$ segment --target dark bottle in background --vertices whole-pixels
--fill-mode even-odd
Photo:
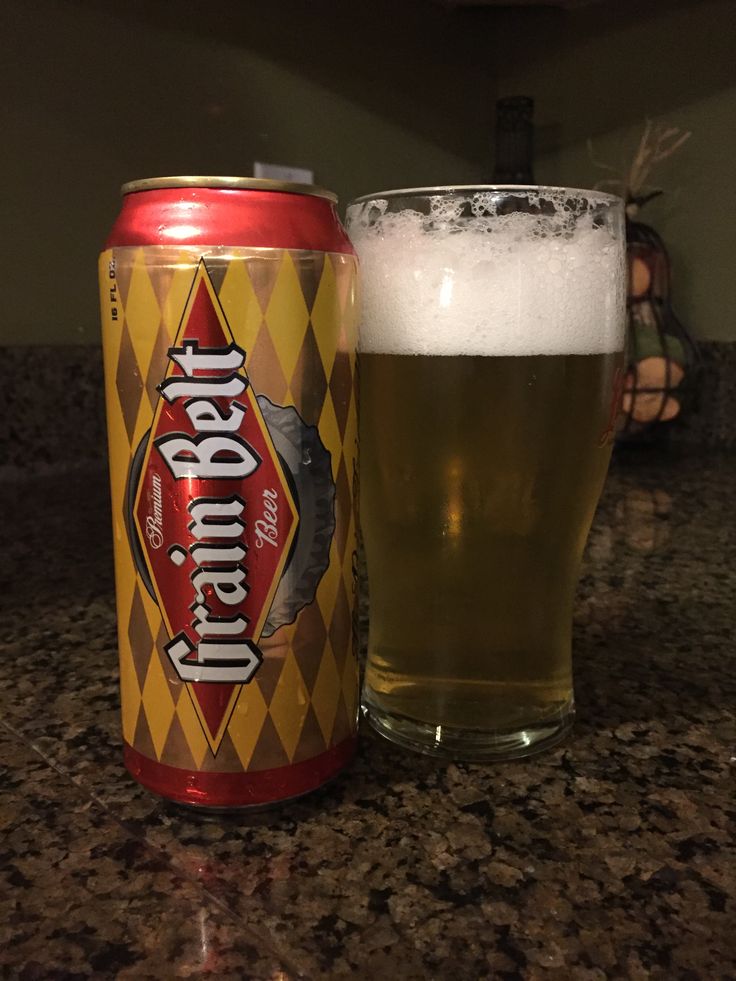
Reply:
[[[494,184],[533,184],[533,145],[534,141],[533,122],[534,100],[526,96],[513,96],[498,99],[496,105],[495,152],[495,165],[492,178]]]

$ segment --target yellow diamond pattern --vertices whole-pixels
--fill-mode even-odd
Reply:
[[[290,651],[286,658],[277,689],[271,701],[269,710],[280,739],[289,759],[293,757],[309,705],[309,694],[298,667],[294,654]]]
[[[191,265],[191,256],[184,253],[178,253],[171,261],[173,268],[173,275],[168,292],[161,306],[162,319],[166,326],[170,337],[175,337],[192,285],[193,275]]]
[[[316,715],[326,743],[329,743],[341,691],[341,682],[329,640],[326,644],[315,686],[312,695],[312,706]]]
[[[119,661],[120,665],[121,705],[121,714],[123,738],[128,744],[132,744],[140,705],[140,695],[137,678],[125,630],[121,630],[119,634],[120,650]],[[121,625],[125,623],[124,617],[118,617]]]
[[[144,587],[140,592],[146,617],[152,635],[155,639],[161,624],[161,619],[158,606],[154,600]]]
[[[247,769],[257,743],[263,723],[268,714],[268,708],[257,684],[244,687],[236,705],[228,727],[228,732],[244,769]]]
[[[331,328],[339,314],[339,308],[336,287],[336,278],[332,262],[328,260],[325,265],[311,314],[311,318],[315,333],[315,337],[327,379],[331,374],[339,342],[339,334]]]
[[[331,394],[328,388],[325,397],[323,409],[318,424],[318,428],[323,441],[326,446],[337,445],[342,445],[342,440]],[[336,478],[339,467],[340,457],[338,454],[332,454],[332,462],[333,478]]]
[[[298,274],[291,256],[286,256],[282,262],[265,317],[273,343],[277,353],[282,370],[287,380],[293,375],[309,321],[309,315],[299,282]]]
[[[152,748],[160,761],[176,767],[178,761],[164,755],[171,721],[177,718],[196,766],[218,769],[221,765],[211,752],[188,693],[155,647],[161,624],[160,611],[139,579],[128,546],[124,515],[124,495],[131,456],[152,423],[153,412],[145,385],[147,377],[155,379],[162,353],[155,348],[160,326],[171,337],[175,336],[201,254],[195,249],[159,247],[156,252],[133,247],[104,252],[100,260],[108,432],[111,449],[111,477],[119,633],[123,739],[134,746],[138,733],[149,755]],[[237,343],[250,355],[263,331],[279,362],[263,385],[272,395],[281,376],[289,393],[285,403],[302,410],[292,387],[309,323],[328,380],[339,348],[347,343],[353,377],[356,319],[352,304],[356,263],[350,256],[327,255],[310,310],[300,284],[299,269],[311,261],[309,253],[290,253],[279,250],[213,250],[207,253],[207,267],[220,268],[218,295]],[[295,623],[281,627],[273,639],[282,667],[268,665],[276,681],[265,698],[258,684],[244,685],[226,729],[241,768],[269,768],[269,756],[303,759],[326,750],[332,743],[332,730],[341,700],[352,725],[357,707],[357,665],[349,649],[340,676],[328,634],[342,577],[352,606],[352,555],[354,548],[354,520],[345,515],[351,526],[343,556],[332,539],[329,566],[320,580],[314,602],[328,632],[323,644],[308,655],[320,661],[310,696],[294,650],[299,640],[301,612]],[[334,479],[343,460],[351,484],[358,420],[353,396],[342,438],[329,387],[318,421],[319,437],[330,453]],[[127,629],[137,583],[153,642],[141,693]],[[143,382],[135,404],[122,404],[138,390],[119,391],[116,380],[122,341],[126,332]],[[119,272],[118,320],[110,316],[108,262],[114,256]],[[261,391],[257,364],[250,377],[256,393]],[[125,419],[135,418],[132,439],[128,438]]]
[[[332,611],[335,605],[341,572],[341,564],[339,554],[334,539],[330,548],[330,562],[318,586],[316,598],[320,609],[323,613]]]
[[[128,332],[141,370],[143,374],[150,362],[160,317],[160,311],[149,273],[149,268],[145,260],[143,249],[138,249],[135,256],[127,300],[125,307],[125,316]]]
[[[174,713],[174,704],[170,692],[169,682],[164,672],[157,654],[153,650],[142,694],[142,700],[146,713],[146,718],[156,752],[159,758],[169,730]]]
[[[354,390],[351,395],[351,399],[346,422],[344,441],[344,453],[348,475],[351,481],[353,480],[354,463],[357,449],[358,429],[357,410],[355,392]]]
[[[201,767],[209,748],[207,739],[203,732],[190,696],[186,690],[182,690],[177,705],[176,712],[187,740],[191,752],[197,766]]]
[[[247,262],[243,260],[232,260],[228,267],[218,296],[228,322],[239,325],[238,342],[249,355],[255,343],[256,337],[262,322],[262,312],[254,289],[248,274]]]
[[[115,554],[116,559],[117,605],[117,613],[119,648],[119,658],[121,681],[121,709],[123,737],[127,742],[132,743],[140,705],[140,692],[127,631],[129,614],[132,606],[135,584],[121,555],[122,549],[116,541]]]

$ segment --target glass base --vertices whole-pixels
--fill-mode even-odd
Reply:
[[[572,727],[574,719],[574,705],[572,701],[563,706],[553,715],[543,720],[519,729],[474,730],[445,726],[434,726],[403,716],[389,713],[371,701],[368,692],[363,695],[362,712],[372,727],[388,740],[411,750],[440,759],[461,762],[496,761],[516,759],[533,755],[555,746],[563,740]]]

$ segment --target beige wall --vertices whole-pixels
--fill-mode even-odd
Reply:
[[[3,109],[0,179],[2,183],[3,288],[0,292],[0,343],[73,343],[99,340],[94,258],[117,210],[117,188],[124,179],[176,172],[250,173],[254,159],[312,167],[319,182],[338,191],[342,200],[383,187],[482,180],[491,173],[490,131],[496,94],[533,94],[538,126],[537,180],[590,186],[601,176],[588,161],[585,137],[594,136],[597,155],[613,162],[633,144],[645,114],[665,118],[694,132],[689,145],[657,175],[668,194],[644,212],[668,240],[675,263],[675,300],[682,318],[702,337],[736,339],[736,285],[735,186],[731,161],[736,159],[736,4],[728,0],[613,0],[572,11],[454,9],[426,0],[271,0],[220,0],[215,4],[183,0],[10,0],[0,6],[0,32],[6,47],[0,63]]]

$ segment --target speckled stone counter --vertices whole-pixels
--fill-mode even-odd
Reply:
[[[111,549],[105,474],[98,470],[6,484],[0,489],[5,535],[0,594],[2,610],[0,709],[0,976],[28,981],[50,978],[209,978],[581,979],[736,979],[735,753],[736,661],[736,528],[733,515],[736,457],[649,460],[642,454],[615,464],[589,541],[576,611],[575,649],[578,720],[572,739],[546,756],[503,765],[444,765],[400,751],[363,729],[359,757],[341,779],[299,803],[243,817],[203,819],[162,803],[134,784],[121,766]]]

